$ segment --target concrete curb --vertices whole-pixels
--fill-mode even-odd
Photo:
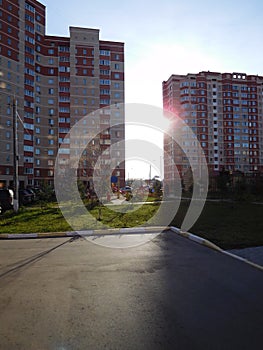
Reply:
[[[263,266],[257,264],[250,261],[246,259],[224,250],[219,247],[213,243],[201,237],[195,235],[189,232],[182,231],[181,229],[172,226],[170,227],[158,226],[160,227],[139,227],[131,228],[109,229],[91,230],[81,231],[55,232],[43,233],[11,234],[0,234],[0,239],[24,239],[47,238],[52,238],[75,237],[79,236],[84,237],[95,236],[112,235],[135,234],[143,233],[146,234],[154,233],[158,233],[169,230],[176,233],[197,243],[205,246],[209,248],[244,262],[263,271]]]
[[[132,228],[106,229],[91,230],[79,231],[57,232],[42,233],[8,234],[0,234],[0,239],[21,239],[44,238],[57,238],[70,237],[83,236],[81,237],[90,236],[116,235],[129,234],[135,234],[142,233],[146,234],[163,232],[170,229],[169,227],[161,226],[151,227],[136,227]]]
[[[257,264],[247,259],[241,257],[232,253],[226,251],[216,245],[208,240],[205,239],[201,237],[195,235],[189,232],[187,232],[183,231],[176,227],[170,226],[170,230],[178,234],[195,242],[205,246],[211,249],[212,249],[236,259],[246,263],[250,265],[263,271],[263,266]]]

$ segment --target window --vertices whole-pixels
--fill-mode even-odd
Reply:
[[[108,60],[100,60],[99,64],[100,62],[100,65],[110,65],[110,61]]]
[[[59,72],[70,72],[70,67],[60,66],[59,68]]]
[[[24,127],[25,129],[34,130],[34,124],[24,123]]]
[[[24,162],[27,163],[33,163],[34,159],[33,161],[33,157],[24,157]]]
[[[100,50],[100,55],[105,56],[110,56],[110,51],[108,50]]]
[[[70,102],[70,97],[68,96],[60,96],[59,98],[59,102]],[[77,104],[79,103],[74,103]]]
[[[59,52],[69,52],[70,50],[69,46],[59,46]]]
[[[106,80],[102,79],[100,81],[100,85],[110,85],[110,80]]]
[[[70,118],[60,117],[59,119],[59,123],[70,123]]]
[[[110,95],[110,90],[108,89],[101,89],[100,92],[101,95]]]
[[[24,140],[33,141],[33,136],[29,134],[24,134]]]
[[[59,107],[59,112],[62,113],[70,113],[70,108],[68,107]]]
[[[34,119],[34,114],[30,112],[25,112],[24,116],[27,118],[32,119]]]
[[[60,56],[59,59],[60,62],[69,62],[70,61],[70,57],[66,56]]]
[[[59,128],[59,133],[67,133],[71,130],[69,128]]]
[[[26,96],[34,97],[34,92],[27,89],[26,90],[25,88],[24,93]]]
[[[100,104],[104,104],[109,105],[110,103],[110,99],[101,99],[100,102]]]
[[[29,10],[29,11],[34,13],[35,12],[35,8],[27,3],[25,3],[25,9]]]
[[[69,92],[70,91],[69,87],[67,87],[61,86],[59,89],[60,92]]]
[[[100,74],[103,75],[110,75],[110,70],[100,70]]]
[[[34,150],[33,146],[30,146],[24,145],[24,151],[27,152],[33,152]]]

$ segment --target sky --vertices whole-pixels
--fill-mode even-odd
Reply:
[[[262,15],[263,11],[263,0],[251,0],[246,2],[238,0],[222,0],[218,1],[204,0],[190,0],[186,1],[172,0],[155,1],[149,0],[118,1],[114,0],[93,1],[83,0],[66,1],[56,0],[43,0],[42,3],[47,6],[47,27],[46,34],[53,35],[69,36],[69,26],[76,26],[100,29],[100,40],[120,41],[125,43],[125,103],[144,103],[162,108],[162,81],[167,80],[171,74],[178,74],[197,73],[201,71],[234,72],[263,75],[263,47],[262,43],[263,27]],[[149,174],[148,165],[145,173]]]

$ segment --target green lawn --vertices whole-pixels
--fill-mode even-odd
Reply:
[[[41,208],[37,205],[20,208],[19,212],[16,214],[11,211],[5,213],[4,215],[0,216],[0,233],[26,233],[49,232],[55,232],[72,231],[72,229],[63,216],[56,203],[52,203],[45,208]],[[100,219],[99,223],[94,220],[90,220],[88,216],[79,215],[77,206],[69,206],[68,208],[70,216],[76,219],[74,228],[79,230],[86,229],[95,229],[100,228],[101,224],[107,227],[117,228],[130,227],[134,227],[143,224],[153,216],[159,207],[158,202],[141,206],[132,204],[126,207],[127,211],[125,213],[113,211],[108,207],[99,207],[97,206],[89,211],[95,219]],[[135,210],[137,206],[139,210]]]
[[[53,205],[49,205],[46,209],[42,209],[37,206],[28,207],[24,207],[20,208],[19,212],[16,214],[11,211],[6,212],[4,215],[0,216],[0,233],[28,233],[51,232],[55,232],[68,231],[72,230],[62,215],[60,209]]]
[[[238,248],[263,245],[263,205],[244,202],[215,202],[207,201],[201,215],[190,231],[195,234],[205,238],[220,246],[222,249]],[[72,229],[64,218],[56,203],[52,203],[42,210],[39,206],[25,207],[20,208],[19,213],[7,212],[0,217],[0,233],[26,233],[49,232],[58,232],[71,231]],[[141,206],[138,210],[124,213],[117,212],[102,206],[99,213],[99,208],[95,207],[89,211],[97,220],[100,216],[100,223],[116,228],[129,227],[134,227],[143,224],[155,214],[159,207],[159,203],[153,203]],[[171,224],[172,226],[180,227],[189,205],[189,201],[182,200],[179,210]],[[77,217],[78,229],[87,229],[87,226],[83,227],[81,217]],[[99,228],[99,225],[93,222],[90,222],[89,228],[94,229]],[[131,208],[136,209],[137,205],[133,203]],[[76,208],[72,208],[73,217]]]
[[[193,233],[209,240],[224,249],[237,248],[241,248],[251,246],[256,246],[263,245],[263,205],[244,202],[215,202],[207,201],[203,211],[199,218],[192,228],[189,231]],[[175,218],[171,224],[180,228],[181,224],[188,207],[189,203],[188,201],[182,201],[181,205]]]

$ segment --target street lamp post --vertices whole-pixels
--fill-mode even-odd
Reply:
[[[13,101],[13,179],[14,197],[13,208],[14,206],[14,211],[17,212],[19,208],[18,181],[18,146],[17,127],[17,101],[14,96]]]

